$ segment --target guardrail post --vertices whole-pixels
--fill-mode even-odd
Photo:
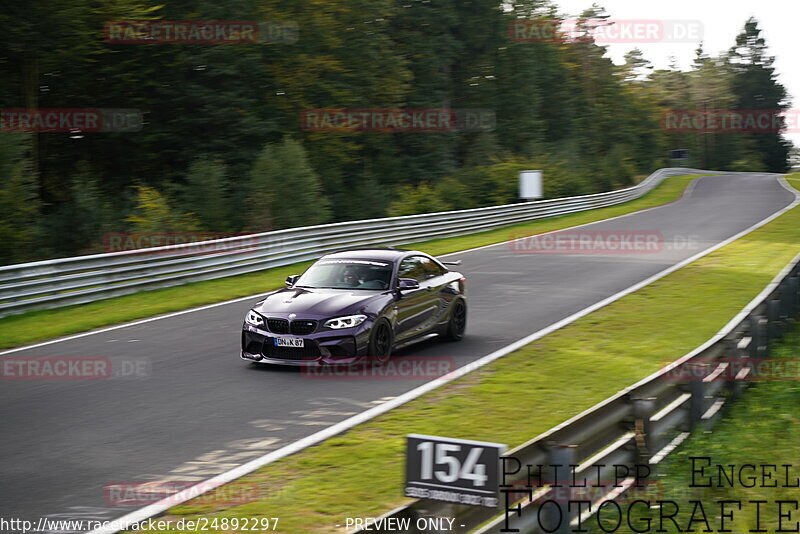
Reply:
[[[786,279],[786,284],[783,292],[782,293],[782,300],[784,301],[785,305],[783,312],[788,321],[793,321],[798,313],[798,296],[800,296],[800,290],[798,287],[798,276],[792,276]]]
[[[651,452],[660,450],[658,437],[651,434],[651,418],[655,410],[655,397],[647,397],[645,398],[636,398],[632,399],[634,404],[634,421],[635,443],[634,464],[641,465],[648,465],[651,456]]]
[[[767,319],[758,315],[751,315],[749,319],[750,323],[750,328],[752,339],[750,350],[750,357],[755,358],[763,358],[768,356],[767,325]]]
[[[736,368],[731,367],[735,360],[737,364],[747,362],[748,354],[748,349],[739,349],[739,341],[743,336],[742,332],[737,333],[733,332],[722,341],[723,345],[723,350],[722,354],[730,366],[726,372],[728,377],[726,383],[726,387],[731,398],[737,398],[743,391],[745,386],[744,382],[736,380]],[[750,343],[753,343],[752,336]]]
[[[705,412],[705,383],[702,378],[708,375],[709,363],[697,363],[691,362],[687,364],[691,372],[689,383],[691,397],[690,402],[690,432],[695,430],[696,426],[702,421],[702,417]]]
[[[791,277],[789,286],[792,297],[794,316],[800,314],[800,272]]]
[[[782,335],[781,320],[781,300],[773,299],[767,302],[768,333],[767,342],[768,347],[772,339],[780,338]]]
[[[575,455],[576,445],[557,444],[551,441],[548,445],[549,462],[551,469],[551,483],[562,495],[570,492],[571,488],[570,466],[577,466]],[[570,523],[576,515],[576,510],[569,510],[567,502],[558,502],[564,499],[554,499],[560,510],[560,517],[555,508],[550,504],[546,510],[540,510],[541,524],[549,528],[553,525],[558,525],[557,530],[546,530],[558,534],[567,534],[571,532]],[[558,485],[566,488],[567,492],[560,492]]]

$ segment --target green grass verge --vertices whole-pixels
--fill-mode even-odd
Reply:
[[[303,271],[310,263],[305,262],[254,273],[138,293],[77,306],[31,312],[0,319],[0,348],[12,347],[157,315],[266,292],[281,287],[286,277]],[[677,199],[694,176],[670,177],[653,191],[639,199],[619,205],[581,213],[516,225],[471,235],[410,244],[410,248],[421,249],[435,256],[504,241],[524,235],[530,235],[597,221],[668,203]]]
[[[691,501],[700,501],[712,531],[720,531],[718,501],[729,500],[743,503],[740,511],[736,505],[726,506],[726,513],[733,512],[733,520],[725,520],[725,527],[730,532],[796,532],[800,513],[792,504],[783,505],[783,513],[792,514],[779,522],[777,501],[784,500],[796,503],[800,497],[800,487],[786,487],[786,472],[782,466],[791,465],[788,484],[795,485],[800,474],[800,415],[796,409],[800,404],[800,376],[790,372],[785,375],[795,379],[757,382],[731,406],[712,432],[693,435],[680,449],[667,458],[659,468],[657,490],[644,492],[636,497],[652,501],[673,500],[679,508],[676,520],[681,529],[686,530],[695,505]],[[723,481],[723,487],[691,488],[692,483],[705,484],[710,473],[718,487],[717,469],[692,479],[692,458],[709,457],[711,465],[735,466],[734,487]],[[674,533],[679,531],[668,519],[660,526],[658,509],[646,511],[638,504],[631,515],[631,525],[640,531],[651,521],[651,531]],[[774,349],[773,358],[791,358],[785,369],[797,369],[797,359],[800,354],[800,330],[796,328]],[[625,519],[617,530],[616,522],[602,513],[601,520],[606,530],[623,534],[635,532]],[[778,466],[771,479],[761,479],[761,466]],[[754,487],[744,487],[736,477],[744,464],[756,465],[757,471],[745,469],[742,476],[743,483]],[[586,523],[592,533],[602,533],[595,519]],[[700,521],[691,526],[697,532],[702,532],[708,527]],[[764,501],[757,520],[755,505],[750,501]],[[674,511],[673,505],[664,505],[666,515]],[[706,465],[701,459],[696,466]],[[764,487],[775,483],[778,487]]]
[[[657,370],[664,361],[673,361],[710,338],[764,288],[797,252],[800,239],[800,208],[795,208],[767,225],[652,284],[469,375],[319,445],[269,465],[241,479],[245,483],[258,485],[265,498],[235,507],[216,506],[208,502],[193,501],[170,509],[171,519],[190,519],[198,515],[216,514],[221,517],[280,517],[279,531],[287,533],[335,532],[345,517],[373,517],[408,501],[402,495],[405,434],[418,433],[505,443],[513,447],[524,442]],[[800,187],[800,175],[792,184]]]

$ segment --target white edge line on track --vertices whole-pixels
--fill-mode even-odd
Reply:
[[[688,198],[690,198],[692,193],[693,193],[699,180],[695,178],[684,191],[680,199],[681,200]],[[708,176],[714,176],[712,175],[705,175]]]
[[[510,353],[638,290],[723,247],[765,225],[800,204],[800,192],[792,188],[782,176],[777,179],[785,189],[794,194],[795,198],[791,203],[773,214],[723,241],[698,253],[584,309],[466,365],[441,378],[436,379],[383,403],[274,451],[200,483],[202,487],[198,490],[187,489],[114,520],[109,527],[92,530],[90,534],[113,534],[121,531],[136,523],[146,520],[223,484],[230,482],[273,462],[310,447],[402,405],[492,362]]]
[[[235,303],[259,298],[270,294],[277,290],[272,290],[266,292],[233,299],[169,313],[102,328],[32,344],[13,348],[0,351],[0,356],[71,340],[124,328],[136,326],[159,320],[173,317]],[[609,218],[555,230],[491,244],[440,255],[436,257],[446,257],[511,243],[534,236],[541,236],[613,220],[645,212],[667,206],[671,203],[655,206]],[[702,178],[717,175],[688,175],[692,176],[699,176],[691,184]],[[590,209],[578,213],[584,213],[594,211]],[[639,197],[628,202],[632,202],[644,197]],[[604,207],[612,207],[617,205],[612,205]],[[537,220],[533,218],[530,222]]]

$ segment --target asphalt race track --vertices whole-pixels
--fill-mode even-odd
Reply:
[[[238,356],[241,323],[255,298],[3,355],[1,359],[38,356],[110,358],[113,367],[131,375],[103,380],[0,380],[0,517],[34,520],[44,516],[56,519],[114,519],[143,505],[117,505],[103,488],[113,484],[162,480],[179,481],[202,480],[269,452],[420,385],[425,379],[312,379],[304,373],[245,363]],[[793,196],[771,175],[704,176],[681,200],[668,205],[584,227],[579,231],[654,232],[663,234],[663,251],[644,253],[520,253],[507,243],[458,254],[468,280],[469,314],[467,336],[461,343],[424,342],[401,351],[395,358],[441,357],[454,359],[459,367],[616,293],[751,226],[794,201]]]

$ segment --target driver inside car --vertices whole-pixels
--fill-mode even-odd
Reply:
[[[361,283],[357,274],[354,269],[348,268],[344,270],[342,277],[343,284],[347,287],[358,287]]]

